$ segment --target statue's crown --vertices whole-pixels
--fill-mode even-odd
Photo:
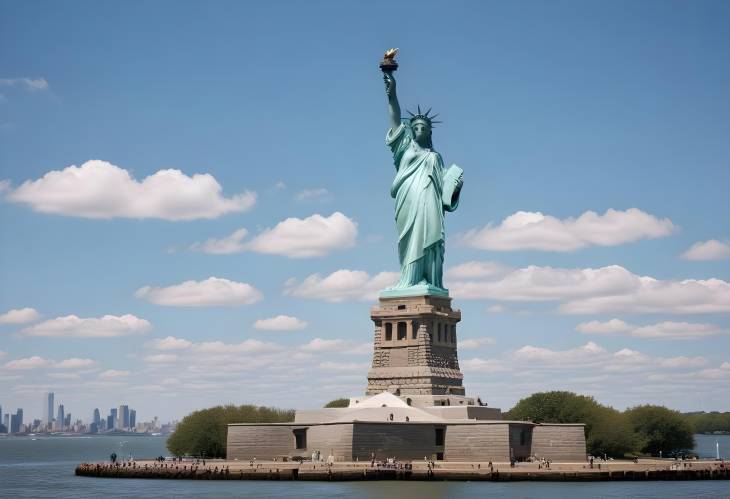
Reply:
[[[411,115],[410,122],[412,124],[418,120],[422,120],[428,123],[432,129],[436,123],[441,123],[441,121],[434,120],[439,114],[429,115],[432,108],[430,108],[423,114],[420,108],[419,104],[417,108],[417,113],[415,114],[408,110],[405,110]]]

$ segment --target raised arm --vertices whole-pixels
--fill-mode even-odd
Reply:
[[[385,83],[386,94],[388,98],[389,108],[390,123],[392,130],[396,130],[401,125],[401,111],[397,97],[396,90],[396,81],[392,72],[384,72],[384,76],[383,76]]]

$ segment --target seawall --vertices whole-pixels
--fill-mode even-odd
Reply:
[[[507,463],[497,463],[490,468],[487,463],[436,463],[433,467],[425,463],[372,466],[368,463],[341,463],[325,464],[278,462],[251,463],[217,460],[208,462],[206,466],[192,463],[156,463],[152,461],[142,461],[113,465],[109,463],[85,463],[77,466],[74,474],[81,476],[115,478],[184,479],[199,480],[301,480],[324,481],[387,480],[505,481],[591,481],[682,480],[730,480],[730,463],[721,461],[663,462],[612,462],[591,468],[585,463],[562,463],[549,469],[532,464],[522,463],[513,468]]]

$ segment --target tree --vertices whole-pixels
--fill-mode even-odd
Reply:
[[[641,446],[640,438],[633,430],[624,414],[612,408],[600,406],[590,418],[591,424],[590,432],[587,431],[586,443],[589,454],[598,456],[607,455],[613,457],[623,457],[628,453],[635,454]]]
[[[639,443],[637,437],[621,413],[612,408],[601,405],[592,398],[565,391],[553,391],[534,394],[521,400],[509,411],[505,414],[505,418],[516,420],[528,420],[538,423],[585,423],[586,444],[588,453],[594,455],[601,455],[605,454],[616,457],[622,457],[627,453],[634,452],[638,447]]]
[[[341,408],[348,407],[349,405],[349,399],[347,398],[338,398],[340,399],[335,399],[327,403],[324,407],[325,408]]]
[[[693,413],[686,413],[682,416],[691,424],[694,433],[730,432],[730,412],[712,412],[708,413],[704,412],[697,412]]]
[[[654,456],[658,456],[660,452],[665,456],[690,450],[694,447],[693,428],[689,423],[680,413],[661,406],[643,405],[628,409],[625,413],[632,428],[643,439],[642,451]]]
[[[294,421],[294,411],[248,405],[239,406],[227,405],[196,411],[183,418],[167,441],[167,448],[174,455],[179,456],[186,455],[225,458],[226,454],[227,434],[227,426],[231,423],[266,423],[289,422]]]

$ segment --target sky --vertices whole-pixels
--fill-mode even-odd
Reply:
[[[403,108],[432,107],[442,121],[434,131],[434,148],[465,171],[460,207],[446,217],[445,283],[463,316],[458,328],[459,358],[467,393],[504,410],[538,390],[572,390],[619,409],[651,402],[683,411],[730,409],[730,4],[720,1],[314,2],[49,2],[0,0],[0,404],[6,413],[22,406],[27,418],[42,417],[44,392],[51,390],[76,420],[124,403],[137,410],[138,420],[180,418],[192,410],[227,403],[313,409],[335,398],[363,395],[372,352],[373,325],[369,315],[380,290],[394,282],[399,266],[390,186],[395,173],[385,138],[388,127],[387,101],[378,64],[386,48],[399,47],[398,94]]]

